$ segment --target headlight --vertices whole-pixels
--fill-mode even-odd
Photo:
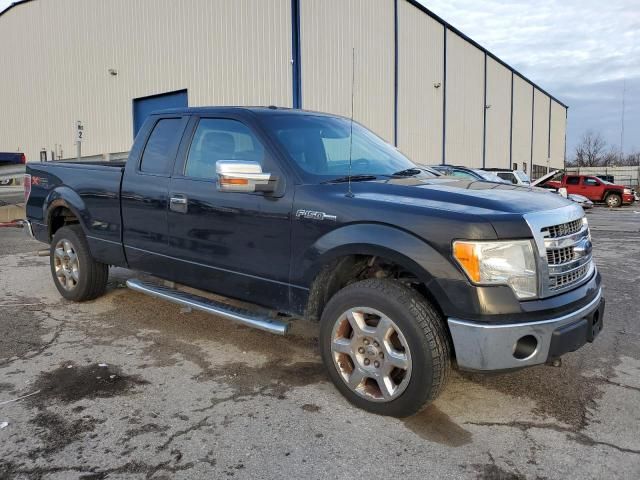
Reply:
[[[537,297],[537,279],[536,264],[532,242],[528,240],[516,240],[512,241],[492,241],[488,242],[470,241],[453,241],[453,253],[454,257],[474,284],[483,285],[509,285],[519,299],[528,299]]]
[[[625,188],[624,190],[624,194],[630,195],[631,193],[632,195],[632,190],[628,188]]]

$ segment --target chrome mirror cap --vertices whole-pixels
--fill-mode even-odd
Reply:
[[[270,192],[275,190],[275,178],[269,173],[262,172],[262,167],[258,162],[248,161],[226,160],[219,160],[216,162],[217,184],[218,191],[229,192],[241,192],[248,193],[260,191],[263,192]]]

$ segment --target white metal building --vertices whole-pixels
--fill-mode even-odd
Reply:
[[[351,108],[352,53],[355,48],[354,117],[421,164],[451,163],[479,167],[515,167],[529,171],[564,166],[566,106],[414,0],[22,0],[0,14],[0,151],[24,151],[29,160],[68,158],[76,156],[76,121],[83,122],[82,156],[112,156],[128,151],[136,128],[152,108],[177,105],[273,105],[331,112],[348,116]]]

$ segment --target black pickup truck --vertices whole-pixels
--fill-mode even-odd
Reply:
[[[27,165],[27,227],[33,236],[49,245],[52,279],[63,297],[77,302],[96,298],[105,291],[110,264],[140,271],[170,282],[129,279],[129,288],[278,334],[286,334],[290,317],[321,321],[320,350],[327,372],[338,389],[353,403],[372,412],[396,416],[410,415],[435,398],[444,387],[451,366],[474,371],[508,370],[549,362],[592,341],[602,327],[604,307],[601,278],[592,259],[590,231],[582,208],[560,197],[518,186],[440,176],[412,163],[396,149],[360,125],[332,115],[279,108],[216,108],[173,109],[152,115],[139,132],[126,164],[45,163]],[[270,309],[268,316],[249,306],[242,309],[183,291],[176,283]]]

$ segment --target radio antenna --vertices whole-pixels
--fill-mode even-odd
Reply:
[[[351,189],[352,163],[352,155],[353,133],[354,102],[354,95],[355,73],[355,47],[352,47],[352,71],[351,94],[351,112],[350,125],[349,148],[349,159],[348,182],[348,188],[347,197],[352,197],[354,196]]]

